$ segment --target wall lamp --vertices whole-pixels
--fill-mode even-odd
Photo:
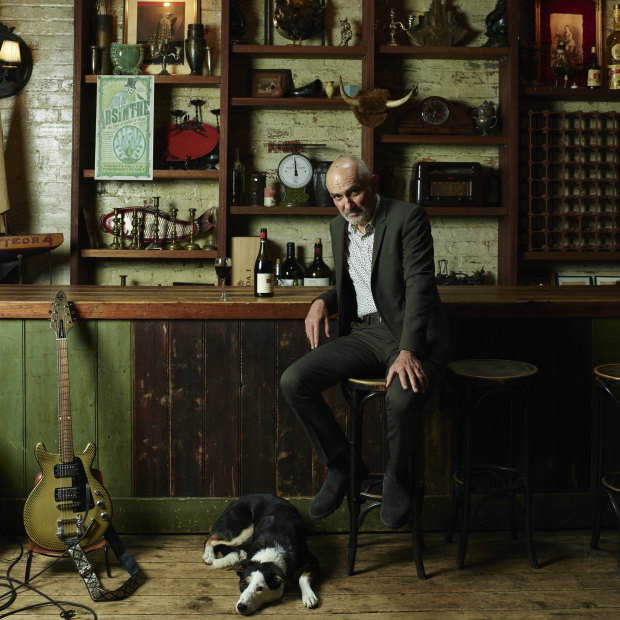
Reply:
[[[31,52],[22,39],[13,33],[14,27],[8,27],[0,22],[0,98],[10,97],[18,93],[27,83],[31,76],[33,64]]]

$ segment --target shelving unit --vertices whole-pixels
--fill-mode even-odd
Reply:
[[[375,29],[377,10],[375,0],[361,0],[361,44],[350,46],[229,44],[230,3],[222,0],[219,57],[221,76],[200,76],[176,75],[155,77],[156,90],[182,87],[219,88],[220,113],[219,170],[154,170],[154,181],[191,180],[218,184],[217,241],[219,248],[229,248],[231,230],[230,223],[246,216],[314,216],[328,219],[335,213],[332,207],[284,207],[230,206],[230,170],[229,143],[232,123],[247,122],[252,114],[272,111],[349,112],[349,106],[340,98],[262,98],[246,96],[245,77],[255,59],[300,59],[306,61],[359,60],[362,86],[367,89],[383,86],[375,68],[386,61],[422,62],[428,59],[446,61],[489,61],[497,63],[499,74],[498,93],[502,119],[502,129],[499,135],[402,134],[386,133],[385,129],[361,127],[360,154],[373,170],[382,149],[406,149],[417,145],[458,146],[496,149],[501,193],[498,204],[470,207],[457,204],[427,208],[429,213],[434,216],[498,217],[498,283],[516,284],[518,249],[518,192],[517,188],[519,83],[518,78],[518,29],[516,16],[521,8],[517,0],[508,0],[509,20],[509,45],[505,47],[418,47],[410,45],[389,46],[381,43]],[[92,147],[87,136],[94,135],[92,113],[97,76],[86,75],[85,60],[88,56],[86,0],[78,0],[75,5],[74,123],[72,182],[71,283],[88,283],[87,265],[96,266],[96,260],[123,258],[135,260],[180,259],[211,259],[215,253],[209,251],[164,253],[156,252],[156,256],[145,256],[143,251],[121,251],[89,248],[87,230],[80,224],[80,211],[90,198],[96,184],[92,167]]]

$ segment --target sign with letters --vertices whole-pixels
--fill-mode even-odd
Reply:
[[[97,81],[96,141],[95,156],[95,179],[140,180],[152,180],[153,176],[154,81],[154,76],[117,76],[99,75]]]

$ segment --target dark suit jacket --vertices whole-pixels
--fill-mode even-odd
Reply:
[[[400,350],[409,350],[422,360],[429,359],[441,365],[449,360],[449,334],[446,316],[437,290],[434,273],[434,252],[429,219],[425,210],[419,205],[381,197],[375,225],[371,283],[375,304],[386,325],[400,346]],[[357,308],[355,291],[347,270],[345,254],[348,222],[340,215],[330,223],[330,228],[335,265],[336,286],[319,297],[325,301],[329,315],[338,312],[338,335],[344,335],[350,332],[351,322],[357,320]]]

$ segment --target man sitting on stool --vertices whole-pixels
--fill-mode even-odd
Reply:
[[[323,391],[349,378],[386,376],[387,391],[385,400],[389,457],[384,477],[381,520],[388,528],[399,528],[409,519],[411,486],[408,465],[412,449],[423,426],[422,413],[427,395],[441,365],[448,361],[449,343],[447,322],[435,283],[433,243],[428,215],[421,206],[377,195],[379,180],[361,159],[345,156],[334,161],[326,174],[326,186],[340,214],[330,225],[335,266],[336,286],[313,301],[305,321],[305,330],[312,350],[285,370],[281,378],[282,393],[300,421],[319,459],[327,464],[327,479],[309,507],[309,516],[314,519],[324,519],[339,507],[350,485],[349,442],[322,396]],[[329,338],[329,316],[336,312],[338,316],[338,338],[318,347],[321,325]]]

